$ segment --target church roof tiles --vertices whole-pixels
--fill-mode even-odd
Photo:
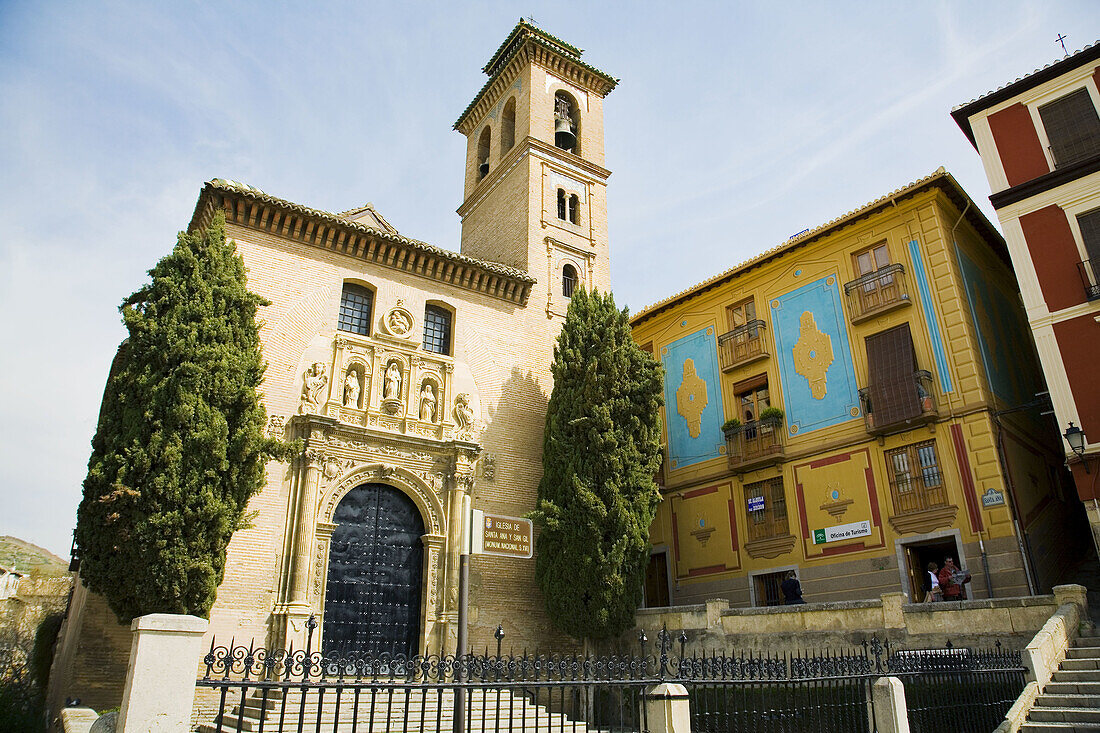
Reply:
[[[224,211],[229,222],[262,230],[364,259],[431,279],[520,303],[525,302],[536,279],[526,272],[497,263],[479,260],[398,234],[369,204],[340,214],[312,208],[272,196],[253,186],[232,180],[215,178],[205,184],[200,194],[189,228],[193,230],[206,224],[218,209]],[[369,226],[370,221],[378,221],[380,226]]]

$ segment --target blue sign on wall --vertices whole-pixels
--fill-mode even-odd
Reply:
[[[747,508],[748,512],[765,511],[765,500],[763,496],[750,496],[747,500]]]
[[[857,418],[860,412],[854,368],[836,276],[827,276],[771,300],[771,309],[787,425],[789,435],[798,435]]]
[[[665,406],[670,468],[675,469],[721,456],[724,443],[721,427],[723,414],[715,333],[713,328],[706,328],[681,338],[662,348],[661,359],[665,372]]]

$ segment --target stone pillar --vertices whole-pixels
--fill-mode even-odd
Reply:
[[[729,600],[722,598],[718,599],[710,599],[705,602],[706,616],[706,625],[708,629],[721,629],[721,613],[729,608]]]
[[[872,698],[875,726],[878,733],[909,733],[910,729],[907,716],[907,709],[903,685],[899,678],[893,677],[881,677],[872,684]]]
[[[291,582],[290,605],[291,613],[308,615],[310,609],[309,598],[309,582],[316,521],[316,506],[322,463],[324,456],[320,451],[310,450],[303,456],[306,464],[304,480],[302,482],[296,520],[296,530]]]
[[[905,628],[904,612],[902,607],[908,600],[906,595],[900,591],[881,594],[884,628],[888,629],[895,628]]]
[[[1087,595],[1087,590],[1084,586],[1076,584],[1056,585],[1052,588],[1056,603],[1060,609],[1063,605],[1072,603],[1078,607],[1079,615],[1079,626],[1078,633],[1082,635],[1088,635],[1091,631],[1093,625],[1089,610]]]
[[[644,697],[646,717],[649,733],[690,733],[691,727],[689,701],[688,693],[684,685],[675,683],[663,683],[645,690]]]
[[[133,639],[117,729],[121,733],[147,733],[152,730],[185,733],[191,730],[191,717],[195,693],[198,666],[204,654],[203,636],[209,625],[209,621],[194,616],[169,614],[151,614],[135,618],[132,623]]]

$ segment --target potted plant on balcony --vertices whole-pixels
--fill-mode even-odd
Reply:
[[[727,440],[731,439],[736,432],[741,426],[741,420],[735,417],[726,420],[722,427],[723,432]]]
[[[781,408],[770,406],[760,411],[758,421],[763,431],[769,431],[773,429],[777,429],[782,425],[784,417],[784,413]]]

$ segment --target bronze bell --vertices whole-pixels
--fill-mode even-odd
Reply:
[[[487,161],[486,161],[479,164],[478,169],[480,178],[484,178],[487,174],[489,170],[489,165]]]
[[[570,120],[560,117],[555,117],[555,145],[560,148],[570,150],[576,146],[576,135],[574,134]]]

